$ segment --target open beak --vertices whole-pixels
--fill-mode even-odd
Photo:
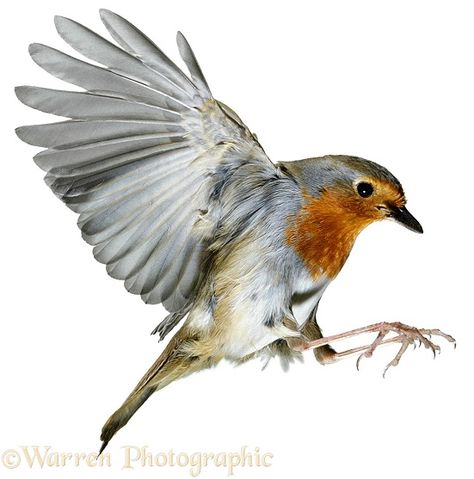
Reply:
[[[404,226],[412,231],[419,233],[423,233],[423,229],[421,225],[415,217],[409,212],[405,206],[399,207],[394,206],[390,208],[388,216]]]

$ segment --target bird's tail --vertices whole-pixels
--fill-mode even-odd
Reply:
[[[187,342],[179,339],[175,336],[155,362],[146,373],[119,409],[114,412],[103,426],[100,439],[103,441],[99,453],[100,455],[116,432],[126,425],[130,419],[135,413],[154,392],[161,389],[175,380],[212,365],[212,360],[193,355],[184,347]]]

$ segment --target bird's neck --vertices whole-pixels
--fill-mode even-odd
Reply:
[[[328,192],[317,198],[305,196],[303,206],[291,220],[286,232],[287,243],[292,247],[303,260],[313,278],[317,279],[322,275],[332,279],[338,274],[348,257],[358,235],[373,219],[363,217],[345,201],[341,201],[340,197]]]

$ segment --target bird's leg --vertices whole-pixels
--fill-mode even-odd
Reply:
[[[313,351],[315,357],[318,362],[322,364],[329,364],[334,362],[340,359],[338,354],[329,344],[325,344],[314,348]],[[301,332],[304,337],[309,340],[315,340],[323,338],[322,330],[317,322],[315,312],[308,320],[307,320],[302,329]]]
[[[416,344],[417,341],[433,352],[434,356],[440,351],[440,347],[431,341],[431,336],[439,336],[450,342],[455,343],[455,339],[451,336],[442,332],[438,329],[419,329],[397,322],[390,323],[386,322],[382,322],[331,336],[310,340],[302,338],[288,338],[287,341],[290,347],[298,351],[304,351],[310,349],[319,348],[328,344],[362,334],[374,332],[379,333],[371,344],[351,349],[341,352],[335,352],[329,357],[327,362],[331,362],[353,354],[360,353],[357,363],[358,367],[361,358],[366,357],[371,357],[376,348],[382,345],[392,343],[401,343],[400,349],[395,357],[387,366],[384,373],[392,366],[396,366],[410,344]],[[397,336],[385,339],[388,333],[395,332]]]
[[[367,345],[354,348],[339,352],[337,352],[330,344],[325,344],[321,346],[317,346],[313,348],[313,352],[316,359],[319,363],[324,365],[333,363],[354,354],[363,353],[371,347],[373,347],[373,343]],[[302,330],[302,333],[305,338],[309,340],[314,340],[324,338],[321,330],[315,318],[315,316],[306,322]],[[398,337],[381,341],[379,345],[384,345],[399,341]]]

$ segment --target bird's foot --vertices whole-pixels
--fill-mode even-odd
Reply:
[[[440,352],[440,347],[431,341],[432,336],[442,337],[456,346],[456,342],[453,337],[437,329],[420,329],[403,324],[399,322],[382,322],[335,335],[308,341],[301,338],[288,338],[287,341],[292,348],[298,351],[302,351],[321,347],[328,344],[361,334],[374,332],[379,334],[371,344],[339,352],[332,350],[328,356],[317,360],[324,364],[331,363],[348,356],[359,353],[356,365],[359,369],[360,359],[371,357],[376,349],[380,346],[393,343],[398,343],[402,345],[393,360],[387,365],[384,371],[384,376],[390,367],[398,365],[401,358],[411,344],[416,347],[417,343],[432,351],[434,356]],[[386,338],[389,333],[397,333],[394,337]]]
[[[426,349],[432,350],[434,359],[440,353],[441,349],[438,345],[431,341],[432,336],[436,336],[441,337],[450,342],[456,345],[455,339],[451,336],[437,329],[420,329],[397,322],[390,323],[384,322],[378,326],[378,334],[374,341],[359,355],[356,364],[357,369],[359,369],[359,365],[362,358],[370,358],[378,347],[383,344],[392,343],[400,343],[401,346],[394,358],[386,365],[383,374],[384,377],[389,368],[398,365],[400,360],[410,345],[418,346],[424,345]],[[392,332],[398,335],[391,338],[385,339],[387,335]]]

